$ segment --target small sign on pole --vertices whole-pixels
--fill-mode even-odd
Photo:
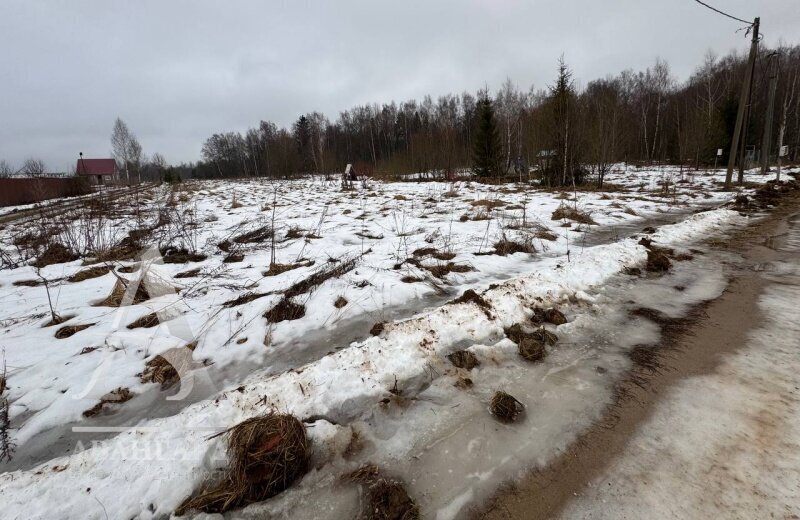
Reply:
[[[717,151],[717,157],[721,157],[723,154],[723,149],[721,148],[720,147]]]
[[[779,152],[779,157],[784,157],[788,155],[788,145],[782,145]]]

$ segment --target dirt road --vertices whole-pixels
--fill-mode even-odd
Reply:
[[[800,372],[800,362],[786,374],[769,373],[769,365],[786,367],[787,352],[800,345],[800,311],[790,309],[792,299],[800,290],[800,198],[794,196],[762,222],[744,230],[724,246],[741,256],[724,267],[731,281],[723,296],[695,310],[691,323],[666,323],[658,371],[640,370],[619,389],[620,400],[601,423],[594,426],[554,462],[498,494],[477,517],[491,519],[582,518],[658,518],[775,516],[793,519],[800,505],[797,476],[800,471],[791,426],[800,413],[792,372]],[[764,306],[772,287],[783,293],[784,302],[777,307]],[[774,352],[769,348],[784,341],[790,348]],[[771,338],[766,348],[757,343],[762,337]],[[775,317],[782,311],[789,312],[781,321]],[[759,371],[749,366],[760,358]],[[725,396],[737,393],[737,398],[726,402]],[[714,428],[729,421],[728,430]]]

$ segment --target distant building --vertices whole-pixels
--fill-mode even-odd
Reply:
[[[89,178],[92,184],[106,184],[116,179],[117,173],[116,161],[112,158],[104,159],[85,159],[81,157],[77,162],[76,171],[76,175]]]

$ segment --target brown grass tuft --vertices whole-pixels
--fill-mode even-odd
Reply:
[[[420,516],[419,509],[410,497],[401,481],[385,476],[375,465],[367,465],[349,474],[345,475],[345,479],[366,487],[360,513],[355,520],[418,520]]]
[[[281,493],[307,472],[310,455],[310,447],[303,423],[293,416],[284,414],[270,414],[245,420],[226,431],[229,465],[224,476],[219,482],[205,486],[195,495],[186,499],[177,509],[175,513],[180,516],[189,511],[198,510],[207,513],[222,513],[255,502],[260,502]]]
[[[111,271],[111,267],[106,265],[92,267],[84,269],[67,278],[68,281],[73,283],[96,278],[100,277]]]
[[[92,326],[95,323],[89,323],[91,324],[86,324],[66,326],[60,328],[56,331],[55,336],[58,339],[64,339],[70,337],[75,334]]]
[[[502,391],[497,391],[494,395],[490,403],[490,411],[499,421],[507,423],[514,422],[522,411],[524,410],[524,405],[514,397]]]
[[[266,312],[263,316],[271,323],[278,323],[284,321],[290,321],[299,319],[305,316],[305,306],[301,304],[293,303],[290,298],[284,297],[271,309]]]
[[[77,254],[62,244],[58,243],[53,243],[48,246],[38,257],[32,265],[35,267],[40,268],[55,264],[71,262],[80,258]]]
[[[447,357],[455,367],[467,370],[471,370],[481,364],[473,352],[465,350],[461,350],[448,355]]]
[[[589,214],[568,206],[564,205],[555,210],[552,215],[552,220],[559,220],[568,219],[579,223],[591,225],[597,224],[596,223]]]

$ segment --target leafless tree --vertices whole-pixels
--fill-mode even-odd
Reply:
[[[114,125],[112,132],[111,140],[113,155],[117,162],[120,169],[125,172],[126,180],[130,184],[130,177],[131,173],[138,173],[143,159],[142,148],[136,137],[126,124],[119,118],[117,118]]]
[[[46,172],[46,166],[43,160],[36,158],[27,158],[24,163],[21,171],[26,175],[32,177],[36,177],[43,176]]]
[[[8,162],[4,160],[0,160],[0,178],[5,178],[9,177],[13,175],[15,171]]]

